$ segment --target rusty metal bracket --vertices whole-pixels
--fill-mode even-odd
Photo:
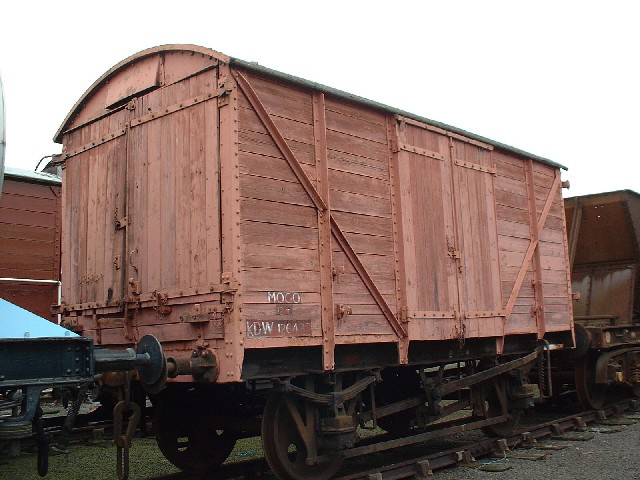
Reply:
[[[340,321],[345,320],[348,315],[352,314],[352,307],[342,304],[339,303],[335,305],[336,309],[336,317],[337,321]]]
[[[453,393],[459,390],[484,381],[497,376],[528,365],[537,360],[542,350],[537,349],[536,351],[523,357],[501,364],[497,366],[469,376],[443,384],[442,386],[438,387],[440,397]]]
[[[475,163],[463,161],[464,160],[455,159],[454,163],[458,166],[486,173],[489,173],[493,175],[497,175],[497,170],[495,164],[491,167],[486,167]]]
[[[371,375],[359,380],[352,385],[340,391],[324,394],[314,392],[291,384],[289,379],[285,380],[276,380],[277,384],[284,392],[293,393],[314,403],[322,405],[339,405],[354,398],[363,391],[370,385],[376,382],[376,375]]]
[[[223,87],[219,88],[212,92],[207,93],[187,99],[160,110],[151,112],[130,121],[132,129],[155,119],[161,118],[165,116],[193,106],[219,97],[228,94],[230,90],[226,84]]]
[[[399,145],[399,150],[417,154],[423,156],[443,161],[445,158],[443,154],[430,150],[406,144],[407,143],[403,143]]]
[[[126,216],[119,218],[116,219],[115,224],[115,229],[118,230],[125,228],[128,226],[128,218],[129,217]]]
[[[155,290],[152,294],[155,301],[153,308],[155,313],[157,317],[167,316],[171,311],[172,307],[167,305],[168,300],[168,296],[165,294],[159,293]]]
[[[126,134],[127,128],[125,127],[109,133],[103,136],[98,140],[95,140],[84,145],[76,149],[69,152],[63,152],[60,164],[69,158],[82,153],[120,137]]]

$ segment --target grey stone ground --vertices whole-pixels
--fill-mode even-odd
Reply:
[[[507,459],[499,462],[512,466],[512,469],[502,472],[486,472],[464,467],[457,467],[436,471],[433,480],[508,480],[516,479],[521,480],[536,479],[615,480],[640,479],[640,423],[626,427],[622,432],[605,434],[595,432],[595,438],[585,442],[557,442],[541,440],[541,443],[569,443],[569,447],[563,450],[555,451],[526,450],[520,449],[516,452],[549,453],[549,458],[538,461]],[[492,461],[487,458],[478,460],[479,464]]]
[[[537,461],[508,459],[504,460],[480,458],[478,464],[491,461],[512,466],[510,470],[500,473],[481,471],[464,467],[457,467],[436,471],[432,479],[437,480],[556,480],[613,480],[640,479],[640,423],[636,423],[621,432],[608,434],[596,433],[594,439],[586,442],[569,442],[568,448],[558,451],[543,451],[550,456],[545,460]],[[94,446],[72,445],[70,454],[51,457],[49,480],[110,480],[115,478],[115,448],[110,440]],[[136,438],[132,451],[131,480],[139,480],[176,471],[160,454],[153,439]],[[35,480],[40,478],[35,471],[35,454],[25,454],[13,460],[0,455],[0,480]],[[443,449],[460,448],[472,441],[484,438],[480,432],[469,432],[441,440],[402,449],[406,459],[433,453]],[[340,474],[347,474],[349,470],[356,471],[373,467],[373,463],[383,465],[401,460],[397,452],[385,452],[362,459]],[[235,461],[261,455],[262,450],[259,438],[253,438],[240,441],[231,460]],[[538,453],[542,451],[519,449],[515,452]],[[549,420],[545,417],[540,417],[534,423]],[[273,479],[271,475],[264,475],[264,479]],[[553,443],[546,439],[543,443]]]

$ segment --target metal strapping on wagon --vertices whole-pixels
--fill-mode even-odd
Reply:
[[[157,111],[152,111],[140,117],[131,120],[125,127],[109,133],[103,136],[98,140],[90,142],[76,149],[69,152],[64,152],[62,156],[62,161],[118,138],[122,136],[127,132],[127,128],[131,129],[144,124],[152,120],[160,118],[201,103],[228,94],[230,90],[230,86],[226,85],[212,92],[194,97]]]

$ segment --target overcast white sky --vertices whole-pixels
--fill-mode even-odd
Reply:
[[[107,69],[133,53],[152,46],[170,43],[192,43],[341,89],[471,131],[557,161],[570,169],[562,175],[572,183],[568,196],[625,188],[640,191],[640,69],[640,2],[498,1],[370,1],[258,2],[123,1],[85,2],[5,2],[0,12],[0,70],[4,85],[7,114],[7,165],[32,169],[41,157],[61,150],[51,139],[74,102]]]

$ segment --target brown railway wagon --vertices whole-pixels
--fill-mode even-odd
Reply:
[[[57,321],[56,316],[51,313],[51,306],[59,303],[61,214],[61,179],[53,175],[7,167],[0,200],[0,291],[0,297],[51,321]]]
[[[601,408],[615,391],[610,387],[625,385],[640,395],[640,195],[630,189],[569,198],[566,201],[567,226],[569,231],[569,256],[572,269],[572,289],[580,295],[574,301],[574,310],[579,351],[583,351],[584,355],[578,358],[573,369],[576,373],[576,389],[579,399],[586,408]]]
[[[186,394],[176,382],[155,399],[163,434],[157,443],[175,465],[193,470],[223,461],[234,441],[223,435],[207,439],[209,447],[184,453],[175,447],[181,435],[197,443],[205,416],[220,430],[242,436],[252,429],[246,423],[260,416],[270,466],[283,478],[307,478],[320,463],[319,478],[330,477],[338,464],[335,452],[353,445],[355,399],[379,378],[372,371],[409,364],[422,366],[474,360],[466,366],[480,375],[441,386],[443,373],[429,380],[418,378],[415,366],[387,377],[387,403],[394,394],[412,396],[422,383],[433,415],[438,415],[441,396],[501,374],[486,412],[482,389],[472,389],[479,410],[495,433],[518,418],[506,413],[506,371],[528,365],[539,341],[573,346],[572,305],[560,165],[489,139],[203,48],[183,45],[147,49],[119,63],[94,83],[72,109],[54,138],[63,145],[63,300],[59,309],[67,324],[105,346],[134,345],[145,333],[158,336],[168,357],[169,376],[183,382],[206,382],[219,393],[201,396],[207,407],[185,403]],[[306,401],[308,421],[322,414],[322,427],[293,433],[285,410],[292,405],[281,390]],[[228,389],[247,384],[256,392],[264,380],[273,385],[271,397],[252,411]],[[306,451],[306,463],[290,465],[289,440]],[[387,408],[385,415],[396,413],[426,402],[415,397]],[[360,420],[380,418],[373,403]],[[500,355],[515,362],[489,368]],[[329,398],[326,390],[349,393]],[[209,416],[223,409],[225,418]],[[515,381],[522,389],[523,373]]]

